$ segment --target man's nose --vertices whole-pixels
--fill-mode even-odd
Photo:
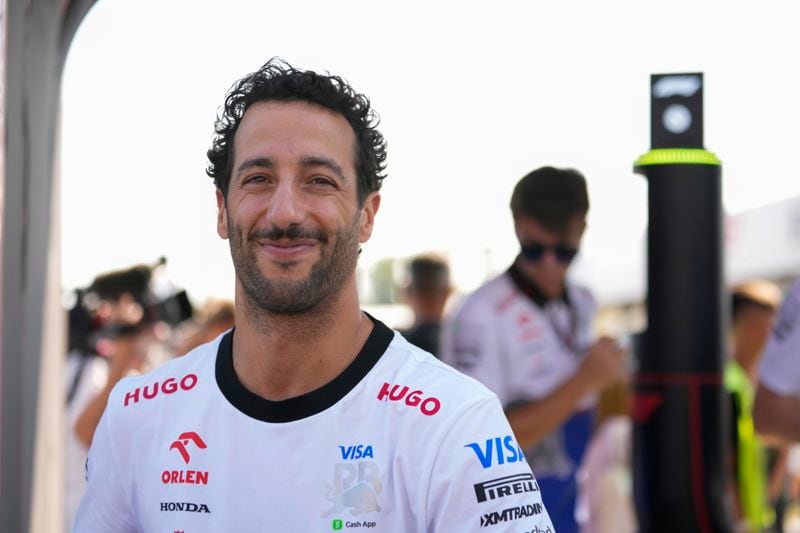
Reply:
[[[556,266],[560,264],[557,257],[555,249],[551,247],[547,247],[544,251],[541,259],[542,263],[548,266]]]
[[[301,224],[304,220],[306,211],[302,195],[293,182],[283,182],[275,190],[272,196],[267,215],[268,222],[273,226],[282,228],[286,228],[293,224]]]

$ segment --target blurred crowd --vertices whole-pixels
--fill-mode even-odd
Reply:
[[[529,173],[515,186],[510,205],[521,252],[507,270],[466,296],[449,301],[453,291],[447,261],[429,253],[409,261],[404,297],[414,316],[412,325],[402,332],[410,341],[485,384],[497,393],[541,488],[543,500],[558,532],[624,533],[637,531],[632,472],[632,380],[638,351],[625,338],[640,338],[641,331],[624,331],[616,338],[598,334],[595,305],[589,290],[570,281],[569,267],[580,248],[589,202],[584,177],[575,170],[545,167]],[[762,355],[773,332],[784,295],[780,286],[769,280],[751,280],[728,288],[729,334],[723,380],[730,434],[726,439],[727,495],[733,509],[737,531],[760,532],[800,531],[800,450],[789,443],[792,439],[765,439],[755,431],[754,405]]]

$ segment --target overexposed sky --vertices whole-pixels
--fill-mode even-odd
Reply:
[[[517,250],[507,205],[514,183],[527,172],[545,164],[576,167],[588,177],[592,207],[577,274],[604,300],[632,283],[629,266],[644,254],[643,239],[646,223],[646,181],[631,172],[632,161],[649,149],[649,77],[650,73],[701,71],[705,73],[705,143],[723,161],[724,201],[727,212],[738,212],[800,194],[800,180],[792,159],[800,138],[800,70],[795,67],[800,35],[796,30],[797,10],[791,3],[678,2],[664,3],[635,1],[494,3],[460,2],[308,2],[99,0],[77,32],[64,73],[62,101],[62,240],[63,284],[69,288],[88,284],[96,273],[168,256],[170,277],[199,301],[208,296],[232,296],[233,274],[227,244],[216,236],[213,185],[204,172],[216,112],[233,82],[274,56],[282,56],[296,66],[338,73],[371,98],[389,144],[388,173],[376,229],[360,260],[365,268],[383,257],[403,257],[433,249],[450,257],[458,289],[467,291],[511,262]]]

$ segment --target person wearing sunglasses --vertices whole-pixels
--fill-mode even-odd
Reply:
[[[579,250],[589,206],[585,177],[575,170],[543,167],[529,173],[518,182],[513,192],[510,205],[520,252],[508,270],[477,289],[450,318],[442,338],[442,360],[488,385],[500,398],[517,439],[537,477],[545,505],[558,533],[578,531],[575,515],[576,487],[575,475],[591,435],[595,394],[620,379],[624,372],[623,351],[615,340],[608,338],[593,340],[590,327],[596,307],[590,292],[567,281],[567,273]]]

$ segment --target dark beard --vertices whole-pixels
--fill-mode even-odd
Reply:
[[[268,230],[255,231],[245,239],[240,227],[233,223],[229,236],[230,247],[235,270],[251,309],[258,309],[272,315],[296,315],[311,312],[328,303],[332,303],[336,294],[340,292],[355,270],[358,256],[358,216],[351,226],[335,232],[331,248],[329,236],[320,231],[307,230],[295,225],[285,229],[274,227]],[[312,267],[306,279],[300,280],[267,279],[259,269],[256,252],[258,239],[278,240],[282,238],[293,240],[300,239],[315,239],[321,244],[320,258]],[[295,263],[290,261],[280,265],[285,270],[291,268]]]

